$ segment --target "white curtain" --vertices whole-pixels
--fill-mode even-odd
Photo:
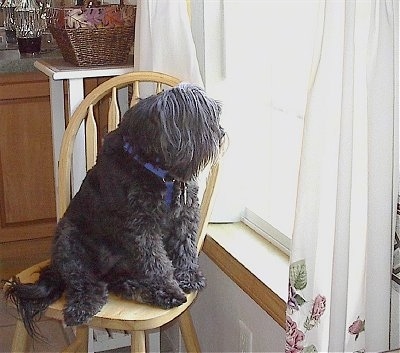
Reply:
[[[393,208],[396,193],[394,179],[397,160],[397,88],[396,84],[398,60],[397,55],[398,1],[349,0],[343,1],[327,0],[321,2],[317,44],[315,50],[306,111],[290,269],[289,298],[288,302],[286,352],[377,352],[389,349],[390,293],[390,281],[392,260]]]
[[[184,81],[204,86],[200,73],[195,47],[192,36],[186,0],[138,0],[136,21],[134,51],[134,65],[135,71],[156,71],[165,73],[179,78]]]

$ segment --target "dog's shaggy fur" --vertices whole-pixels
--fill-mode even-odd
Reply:
[[[38,281],[33,284],[21,284],[17,277],[6,283],[6,297],[15,303],[29,333],[33,336],[38,334],[35,324],[36,318],[53,302],[65,292],[66,302],[63,314],[66,325],[79,325],[87,322],[105,305],[109,292],[128,298],[166,308],[178,306],[186,301],[185,293],[205,287],[205,279],[199,270],[196,251],[196,242],[199,214],[197,176],[204,167],[218,158],[224,133],[219,123],[220,104],[207,96],[197,85],[181,84],[176,87],[142,100],[125,114],[118,128],[106,136],[96,164],[88,173],[79,191],[72,200],[65,214],[58,224],[55,235],[50,265],[42,270]]]

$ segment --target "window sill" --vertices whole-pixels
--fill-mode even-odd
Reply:
[[[287,294],[289,259],[287,255],[282,252],[247,226],[240,222],[236,223],[224,224],[209,224],[207,231],[207,236],[204,243],[203,248],[204,253],[227,275],[284,329],[285,325],[285,315]]]

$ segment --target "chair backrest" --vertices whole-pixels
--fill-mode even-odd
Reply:
[[[76,136],[81,126],[84,126],[85,134],[85,141],[86,149],[81,153],[85,153],[86,165],[86,170],[88,170],[95,164],[98,150],[99,139],[98,128],[95,105],[104,99],[108,99],[107,132],[114,130],[118,125],[120,121],[121,114],[118,103],[117,93],[119,89],[127,87],[129,89],[128,104],[131,107],[135,105],[140,98],[144,98],[150,94],[158,93],[167,88],[175,86],[181,82],[179,79],[162,73],[154,72],[134,72],[111,78],[97,87],[84,98],[68,121],[68,124],[64,133],[61,146],[58,169],[58,177],[57,218],[60,219],[66,211],[72,197],[71,182],[72,161]],[[200,251],[206,234],[206,228],[209,221],[215,186],[219,169],[218,164],[214,164],[211,168],[207,178],[206,185],[202,199],[200,213],[200,221],[199,225],[197,249]],[[149,93],[150,85],[153,91]],[[142,96],[142,91],[146,93]]]

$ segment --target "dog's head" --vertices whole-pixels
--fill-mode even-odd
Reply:
[[[141,100],[132,108],[126,112],[119,126],[124,138],[143,161],[152,163],[168,171],[169,175],[178,180],[187,181],[197,176],[206,165],[218,159],[225,134],[219,122],[221,107],[219,102],[207,96],[201,88],[191,84],[183,83],[175,87]]]

